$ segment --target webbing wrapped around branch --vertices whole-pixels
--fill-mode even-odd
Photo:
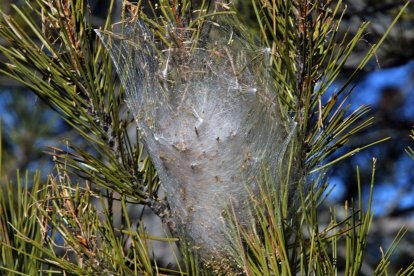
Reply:
[[[248,222],[248,193],[246,187],[252,191],[256,190],[257,181],[256,176],[265,165],[277,184],[282,165],[280,161],[290,135],[289,124],[282,121],[277,102],[277,94],[268,75],[268,50],[256,49],[235,34],[230,27],[212,23],[205,25],[206,31],[197,36],[189,29],[167,26],[166,31],[169,41],[157,40],[143,22],[139,21],[125,27],[123,33],[114,34],[98,33],[110,54],[126,91],[128,104],[133,113],[149,154],[158,172],[162,187],[166,190],[171,213],[178,230],[183,232],[201,252],[223,252],[226,238],[223,212],[232,204],[241,222]]]

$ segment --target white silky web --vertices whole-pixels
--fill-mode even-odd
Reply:
[[[280,117],[277,101],[277,94],[267,76],[267,62],[266,51],[252,50],[244,40],[237,38],[230,28],[224,28],[214,24],[209,25],[209,33],[205,32],[197,42],[191,40],[192,32],[167,26],[172,47],[155,41],[151,32],[141,21],[131,26],[126,26],[124,33],[112,34],[98,33],[111,56],[126,92],[128,104],[134,115],[147,150],[158,172],[162,187],[166,190],[167,198],[176,226],[203,252],[222,252],[226,235],[223,212],[231,203],[241,221],[247,223],[248,212],[247,207],[249,197],[246,187],[256,191],[257,177],[264,165],[269,167],[269,173],[277,183],[281,156],[290,134]]]

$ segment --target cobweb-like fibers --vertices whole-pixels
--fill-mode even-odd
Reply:
[[[248,194],[246,187],[255,192],[256,178],[265,163],[270,168],[269,172],[277,183],[280,158],[289,136],[289,132],[279,116],[277,96],[267,76],[267,51],[252,50],[248,43],[237,37],[230,29],[213,24],[196,42],[191,40],[191,31],[167,26],[172,46],[156,41],[148,28],[140,21],[131,26],[126,26],[124,33],[110,34],[98,33],[111,56],[126,92],[128,104],[134,115],[147,150],[158,172],[162,187],[166,190],[168,203],[177,226],[203,252],[221,252],[226,239],[223,211],[232,204],[241,223],[248,223]]]

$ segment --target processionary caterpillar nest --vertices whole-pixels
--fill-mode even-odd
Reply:
[[[124,33],[112,34],[98,33],[111,56],[126,92],[128,105],[134,115],[147,150],[158,172],[162,187],[166,190],[167,198],[175,224],[200,251],[203,257],[215,252],[223,252],[226,238],[226,229],[223,213],[231,204],[241,222],[248,222],[247,206],[249,197],[246,187],[254,192],[257,184],[256,177],[264,166],[268,166],[270,175],[278,182],[278,173],[282,156],[291,132],[281,118],[273,82],[268,76],[269,50],[253,48],[250,43],[238,37],[231,27],[212,23],[207,24],[197,39],[192,30],[170,26],[166,27],[169,43],[158,41],[148,27],[142,21],[124,27]]]

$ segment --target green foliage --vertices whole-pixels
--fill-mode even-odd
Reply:
[[[348,58],[362,38],[368,23],[362,24],[354,36],[350,39],[338,37],[338,31],[343,14],[339,14],[342,0],[333,5],[332,1],[277,1],[261,0],[252,2],[259,24],[263,41],[271,50],[271,61],[278,94],[283,108],[287,114],[295,114],[300,136],[303,142],[296,151],[303,153],[302,157],[306,171],[316,172],[329,166],[365,148],[355,149],[326,164],[323,163],[331,154],[348,142],[351,136],[372,124],[372,118],[361,120],[368,112],[369,108],[365,106],[360,107],[350,114],[347,113],[346,101],[349,94],[348,87],[360,71],[372,57],[386,36],[403,12],[403,7],[389,27],[387,32],[381,40],[369,50],[356,69],[344,85],[335,91],[326,102],[322,102],[322,98],[337,79]],[[346,94],[344,100],[340,100],[342,94]]]
[[[267,180],[265,173],[262,180],[266,184],[261,192],[252,202],[254,215],[257,219],[249,229],[238,227],[237,232],[240,238],[235,246],[235,252],[239,256],[238,260],[239,264],[248,275],[308,275],[314,273],[318,275],[334,275],[338,273],[337,255],[338,251],[338,245],[341,239],[345,239],[347,253],[345,275],[359,275],[365,247],[366,239],[372,217],[370,210],[364,213],[360,202],[358,208],[345,206],[346,219],[342,221],[337,221],[335,211],[331,211],[331,223],[320,230],[318,223],[318,215],[317,208],[321,203],[321,192],[325,189],[313,187],[311,195],[302,189],[296,192],[301,193],[301,209],[298,213],[300,223],[293,229],[289,222],[281,219],[279,196],[273,187],[275,185]],[[298,232],[297,229],[304,229]]]
[[[36,0],[22,8],[13,5],[14,16],[0,14],[0,35],[8,44],[0,48],[7,61],[1,71],[31,89],[57,112],[89,143],[91,150],[85,150],[70,143],[68,149],[49,148],[56,163],[55,176],[50,176],[47,183],[41,183],[38,172],[31,181],[27,175],[23,184],[18,173],[16,186],[9,181],[0,192],[0,245],[1,257],[0,268],[6,272],[25,275],[65,273],[82,275],[185,274],[191,275],[208,274],[199,265],[190,245],[182,243],[179,252],[171,251],[177,261],[177,269],[159,266],[151,250],[151,241],[160,241],[172,244],[178,239],[154,237],[148,235],[141,219],[133,221],[127,208],[130,204],[152,209],[161,219],[165,219],[166,205],[158,196],[159,183],[156,172],[140,141],[138,132],[131,136],[129,129],[134,126],[125,103],[123,90],[117,83],[110,57],[98,40],[89,21],[89,15],[85,1],[53,0]],[[363,35],[367,25],[363,24],[355,36],[350,39],[337,37],[341,0],[332,8],[332,1],[262,1],[251,1],[259,24],[260,41],[269,48],[271,69],[284,119],[293,118],[297,125],[294,139],[289,145],[283,161],[288,163],[286,173],[280,175],[283,185],[275,186],[264,171],[257,176],[262,190],[259,195],[252,195],[251,209],[255,219],[249,227],[239,225],[235,218],[232,223],[233,254],[239,267],[248,275],[333,275],[338,273],[338,249],[344,247],[346,254],[345,275],[359,275],[362,265],[367,235],[374,215],[369,207],[364,213],[361,198],[345,205],[345,218],[338,221],[335,209],[331,211],[331,223],[323,228],[319,225],[318,210],[324,199],[326,188],[323,175],[326,168],[362,149],[357,148],[328,163],[322,163],[355,134],[372,123],[372,119],[361,120],[369,109],[362,106],[349,115],[345,104],[349,85],[375,52],[383,40],[372,47],[349,80],[324,103],[322,98],[338,77],[348,58]],[[179,2],[162,0],[158,5],[149,4],[149,14],[142,13],[141,8],[124,0],[122,20],[128,20],[126,13],[144,20],[160,40],[168,44],[166,25],[171,24],[195,29],[193,41],[202,33],[205,20],[217,20],[224,14],[227,22],[238,23],[237,12],[224,2],[216,1],[214,10],[210,1],[203,1],[196,7],[188,0]],[[386,274],[391,254],[406,230],[401,230],[375,270],[376,275]],[[101,28],[103,32],[111,32],[112,0],[105,24]],[[323,172],[308,184],[309,173]],[[410,275],[414,270],[412,265],[398,275]],[[115,212],[123,222],[117,226],[114,221]],[[251,36],[243,27],[245,37]]]
[[[363,211],[360,189],[356,208],[353,202],[345,204],[346,218],[338,222],[335,210],[331,210],[331,223],[324,228],[320,229],[317,210],[322,203],[327,186],[323,184],[323,173],[311,183],[310,190],[304,178],[292,183],[293,166],[301,162],[306,175],[319,171],[325,172],[326,168],[366,147],[387,140],[386,138],[363,147],[352,150],[336,159],[324,164],[330,155],[345,144],[352,136],[372,123],[372,118],[361,120],[369,111],[368,107],[360,107],[350,114],[345,104],[349,93],[347,89],[362,68],[368,62],[384,39],[373,45],[349,79],[331,95],[327,102],[322,102],[323,96],[337,79],[348,58],[361,39],[368,24],[363,24],[351,39],[337,37],[339,27],[343,14],[338,16],[341,5],[341,0],[332,8],[332,2],[284,1],[251,1],[260,26],[262,40],[271,50],[271,60],[274,77],[282,108],[287,115],[294,114],[301,143],[290,145],[290,153],[286,161],[292,169],[282,177],[286,184],[300,200],[300,205],[297,211],[290,212],[286,210],[296,210],[295,199],[287,196],[283,187],[274,188],[274,183],[264,174],[259,181],[262,185],[262,190],[258,196],[252,196],[251,206],[255,219],[250,227],[242,227],[237,221],[233,222],[233,235],[238,236],[233,253],[239,264],[248,275],[297,275],[334,275],[338,273],[337,255],[344,237],[346,254],[345,275],[360,275],[368,233],[373,217],[371,209],[372,187],[367,212]],[[376,275],[386,274],[390,255],[406,230],[401,230],[375,271]],[[402,9],[389,28],[387,34],[402,14]],[[410,268],[403,272],[408,275],[414,271]],[[357,171],[358,187],[361,188],[359,174]],[[343,93],[345,99],[339,100]],[[299,153],[299,159],[293,157]],[[373,185],[375,165],[372,180]]]
[[[24,233],[28,240],[33,241],[33,243],[40,243],[45,234],[44,228],[45,226],[44,221],[39,221],[41,214],[38,208],[38,201],[46,197],[46,190],[41,190],[40,173],[36,173],[30,181],[27,173],[23,176],[17,171],[16,176],[17,180],[15,184],[8,180],[5,186],[0,187],[0,249],[1,255],[0,262],[2,265],[1,270],[12,272],[18,272],[22,275],[37,275],[37,271],[43,270],[42,262],[43,254],[38,248],[31,246],[31,243],[23,239],[19,239],[16,235],[17,232]]]
[[[50,177],[47,183],[40,183],[38,171],[30,182],[27,173],[23,184],[18,173],[17,177],[16,190],[11,182],[7,183],[5,189],[0,189],[0,225],[1,229],[0,242],[1,256],[0,269],[11,274],[16,273],[23,275],[37,275],[41,272],[45,275],[60,274],[64,272],[79,275],[105,275],[109,274],[122,275],[132,275],[142,273],[153,275],[163,273],[184,274],[172,269],[159,267],[152,259],[149,243],[154,240],[169,243],[176,241],[175,239],[153,237],[146,234],[144,225],[140,221],[134,225],[127,210],[127,199],[124,195],[119,197],[119,210],[118,214],[123,222],[120,227],[116,227],[113,222],[113,215],[104,197],[94,193],[88,185],[82,187],[78,184],[72,184],[70,179],[66,173],[58,169],[56,177]],[[170,254],[175,254],[172,249]]]
[[[323,178],[313,180],[310,191],[302,182],[295,186],[296,192],[299,196],[300,206],[296,207],[291,201],[281,197],[282,189],[277,189],[265,170],[260,174],[261,192],[257,195],[252,194],[250,207],[254,218],[249,226],[242,226],[236,219],[231,222],[231,234],[233,242],[232,253],[238,265],[248,275],[336,275],[340,273],[347,275],[361,275],[361,270],[364,260],[368,236],[374,214],[371,208],[376,166],[376,159],[373,159],[373,165],[370,192],[366,210],[364,210],[361,188],[361,180],[358,167],[356,173],[356,177],[358,189],[358,197],[356,201],[346,202],[342,210],[338,211],[334,208],[330,210],[330,222],[326,225],[321,224],[319,213],[325,199],[328,185],[317,185],[323,182]],[[402,226],[398,233],[374,270],[373,275],[388,275],[389,271],[390,259],[408,229]],[[396,275],[412,275],[414,271],[414,261],[409,267],[400,270]],[[340,253],[345,254],[344,259],[345,263],[341,264]],[[291,211],[286,216],[286,211],[289,207]],[[338,212],[342,218],[338,219]]]
[[[151,194],[157,189],[158,185],[155,174],[150,162],[142,158],[142,150],[137,141],[131,141],[127,132],[132,120],[128,115],[123,98],[123,91],[117,88],[112,71],[112,64],[102,45],[90,42],[96,40],[95,33],[87,21],[87,10],[83,2],[74,3],[46,1],[38,1],[32,4],[32,14],[41,15],[43,28],[35,24],[36,20],[17,6],[13,6],[18,18],[25,23],[18,24],[15,19],[3,14],[0,20],[2,26],[0,34],[13,47],[1,46],[1,50],[10,63],[6,63],[8,70],[3,72],[32,89],[67,121],[95,150],[95,155],[74,147],[75,154],[66,151],[56,150],[56,158],[63,159],[69,169],[86,179],[92,179],[102,187],[128,195],[138,201],[146,200],[148,196],[143,192],[144,188]],[[107,28],[110,24],[110,16],[103,27]],[[140,160],[144,162],[144,166],[139,165]]]

